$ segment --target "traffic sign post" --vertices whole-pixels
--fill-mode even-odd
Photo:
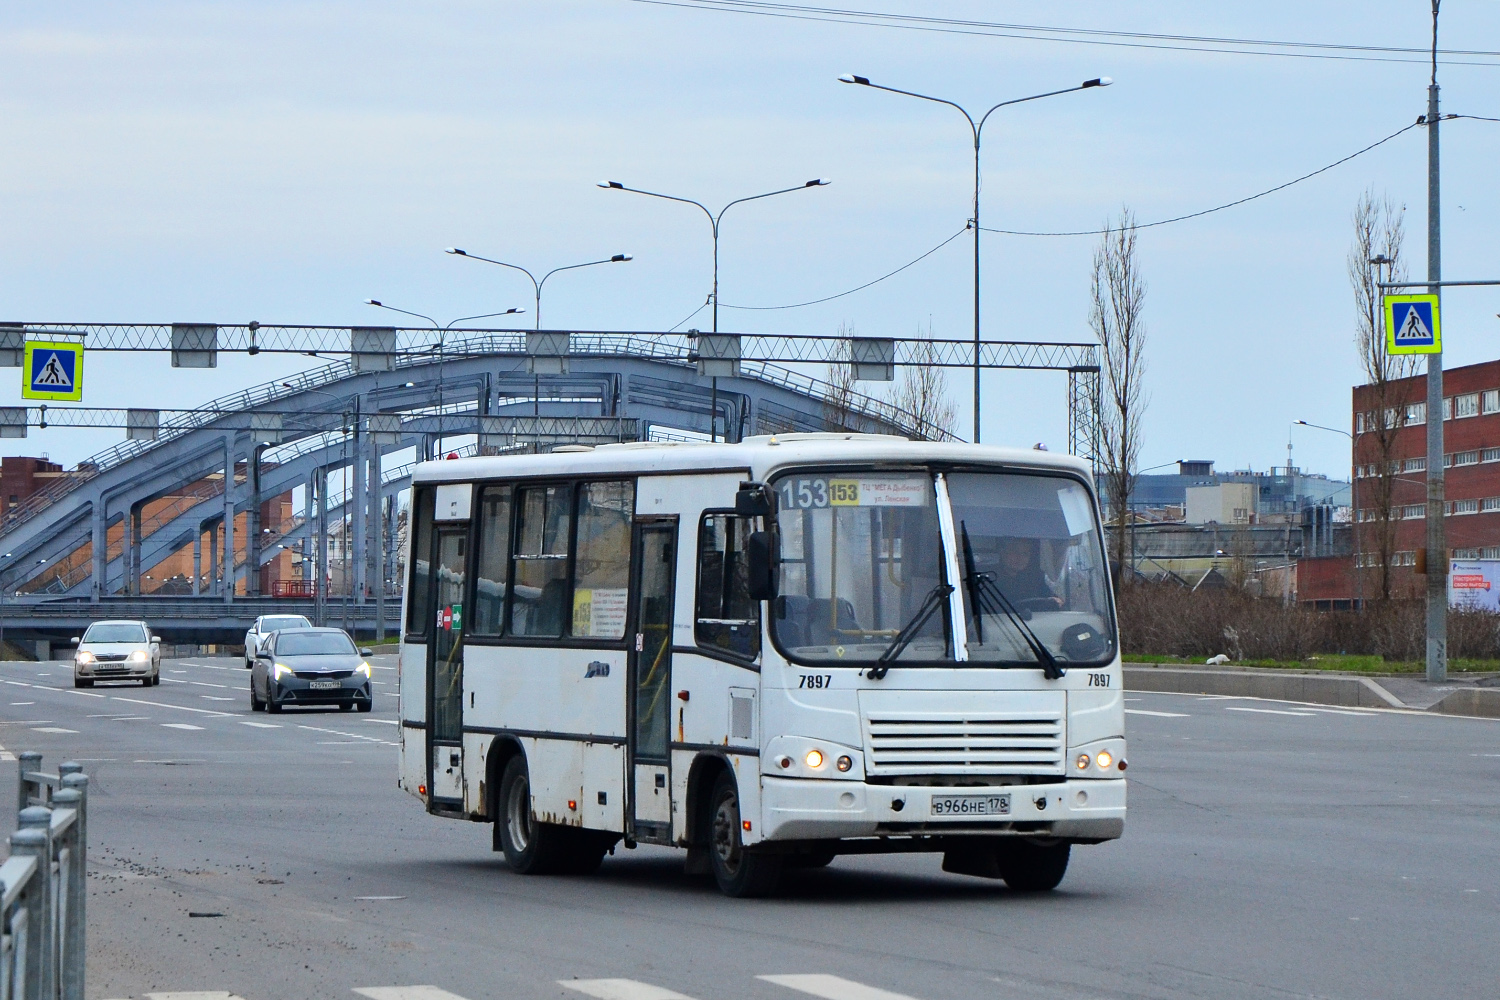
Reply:
[[[1440,313],[1438,296],[1431,294],[1386,296],[1384,302],[1386,326],[1386,344],[1388,353],[1393,355],[1440,354],[1442,349],[1441,342]]]
[[[76,341],[53,341],[29,340],[25,342],[22,373],[22,398],[49,401],[80,401],[82,396],[82,383],[84,344]]]

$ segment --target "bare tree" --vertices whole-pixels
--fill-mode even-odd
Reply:
[[[1132,211],[1123,208],[1117,224],[1108,224],[1093,257],[1090,326],[1101,346],[1102,400],[1100,410],[1100,455],[1108,503],[1117,526],[1112,539],[1115,551],[1111,562],[1117,592],[1123,584],[1130,497],[1136,481],[1144,412],[1148,401],[1144,392],[1146,331],[1141,317],[1146,288],[1136,256],[1136,231]]]
[[[930,320],[924,332],[919,326],[911,364],[903,366],[900,380],[892,394],[891,401],[894,406],[912,415],[918,431],[924,440],[933,440],[953,431],[956,419],[955,408],[948,393],[945,369],[939,365],[940,357],[933,338]]]
[[[1355,530],[1361,532],[1360,554],[1368,556],[1377,574],[1379,599],[1389,600],[1392,587],[1391,565],[1396,541],[1397,512],[1394,495],[1399,470],[1394,459],[1397,436],[1404,423],[1404,407],[1393,382],[1417,374],[1419,356],[1388,354],[1386,347],[1379,269],[1387,268],[1387,281],[1402,281],[1408,276],[1403,256],[1405,206],[1366,191],[1352,214],[1355,236],[1346,261],[1357,310],[1356,345],[1368,387],[1355,429],[1355,461],[1358,466],[1368,465],[1372,474],[1364,477],[1366,485],[1353,503]],[[1359,513],[1363,503],[1368,503],[1363,524]],[[1356,567],[1356,574],[1364,574],[1364,567]]]

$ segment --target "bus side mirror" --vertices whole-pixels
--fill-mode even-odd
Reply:
[[[735,500],[735,512],[739,517],[769,517],[775,514],[771,490],[766,484],[746,481],[739,484]]]
[[[779,569],[779,562],[771,533],[766,531],[756,531],[749,534],[746,547],[747,573],[747,587],[750,598],[755,601],[772,600],[777,596]]]

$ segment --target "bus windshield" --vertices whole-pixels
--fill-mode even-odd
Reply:
[[[943,584],[942,553],[932,475],[924,470],[881,473],[794,473],[776,481],[781,555],[781,583],[771,617],[777,640],[787,652],[799,660],[837,662],[876,660],[890,647],[902,629],[919,617]],[[943,614],[929,614],[896,658],[914,661],[944,659],[951,655]]]
[[[1042,658],[1030,644],[1037,641],[1060,663],[1103,663],[1113,658],[1114,644],[1108,595],[1109,581],[1090,496],[1081,483],[1062,476],[985,473],[952,473],[947,477],[961,574],[967,650],[970,661],[1033,664]]]
[[[953,472],[937,478],[928,470],[894,470],[886,472],[796,472],[776,480],[781,562],[780,585],[770,623],[780,647],[797,661],[829,664],[876,661],[889,652],[890,661],[915,663],[966,659],[987,666],[1034,666],[1049,659],[1060,665],[1108,662],[1115,650],[1108,577],[1091,496],[1079,481],[1063,476],[1002,472]],[[952,514],[952,553],[945,552],[939,509]],[[956,638],[952,620],[961,606],[963,618]],[[950,600],[949,584],[959,592]]]

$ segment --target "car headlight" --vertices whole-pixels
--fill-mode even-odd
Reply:
[[[94,663],[96,658],[92,652],[86,651],[78,651],[76,658],[76,662],[81,665],[88,665]]]
[[[135,650],[130,653],[127,659],[130,662],[138,663],[145,662],[149,659],[149,654],[143,650]]]
[[[371,678],[371,666],[366,662],[361,662],[355,669],[355,673],[360,674],[367,678]]]
[[[284,676],[292,674],[294,672],[292,668],[286,665],[279,663],[275,663],[273,668],[274,678],[278,680]]]

